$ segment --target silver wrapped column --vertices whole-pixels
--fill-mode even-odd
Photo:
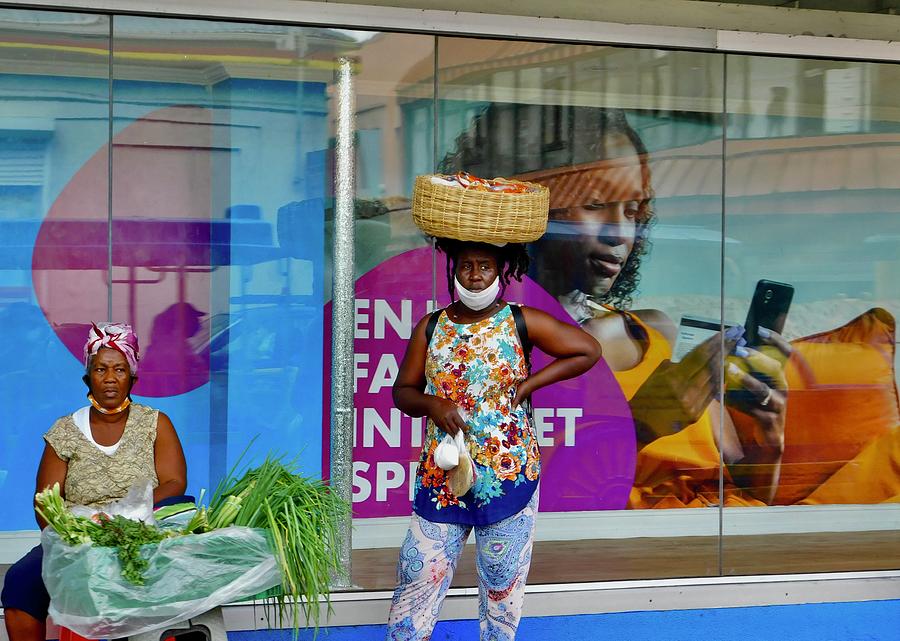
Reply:
[[[352,60],[341,57],[338,61],[336,92],[336,157],[335,180],[335,211],[333,241],[332,354],[330,459],[331,485],[349,504],[352,499],[353,399],[354,386],[353,371],[355,274],[354,263],[354,127],[355,105],[352,74]],[[335,588],[347,588],[351,583],[352,518],[350,514],[340,528],[340,556],[347,575],[336,580]]]

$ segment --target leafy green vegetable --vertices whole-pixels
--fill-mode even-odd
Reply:
[[[63,541],[71,545],[77,545],[90,542],[100,526],[89,519],[74,516],[66,507],[64,500],[61,496],[59,483],[55,483],[51,488],[47,488],[35,496],[35,510],[60,536]]]
[[[99,546],[117,548],[118,557],[122,567],[122,574],[127,580],[136,585],[144,585],[143,572],[148,568],[148,561],[140,555],[142,545],[159,542],[166,538],[166,534],[154,527],[139,521],[134,521],[118,515],[112,518],[100,513],[98,517],[100,527],[99,533],[91,535],[93,542]]]
[[[163,530],[119,516],[112,518],[101,514],[94,520],[76,516],[67,510],[57,484],[36,495],[36,510],[59,534],[63,541],[72,545],[87,543],[116,548],[124,577],[132,583],[143,586],[143,574],[149,562],[141,556],[141,545],[158,543],[166,537],[207,532],[232,525],[262,528],[268,531],[269,543],[282,571],[281,591],[265,593],[277,602],[279,616],[283,622],[285,614],[291,614],[295,637],[302,619],[318,628],[320,617],[319,600],[324,600],[330,613],[330,588],[332,579],[343,572],[339,551],[339,526],[349,513],[349,506],[322,480],[302,476],[297,471],[297,463],[269,457],[259,467],[245,471],[239,479],[233,471],[221,482],[207,508],[200,505],[203,498],[201,494],[197,510],[184,530]]]
[[[158,542],[171,535],[154,527],[138,521],[133,521],[121,516],[110,517],[102,513],[97,515],[96,520],[73,515],[66,507],[60,492],[59,484],[55,483],[52,488],[48,488],[36,495],[36,511],[60,536],[63,541],[71,545],[90,543],[103,547],[115,547],[120,561],[123,575],[130,582],[137,585],[144,585],[143,574],[149,563],[140,554],[141,545]]]
[[[219,486],[211,502],[207,516],[210,527],[223,522],[232,522],[236,525],[268,529],[271,546],[279,563],[282,574],[282,591],[274,596],[281,619],[289,611],[292,616],[295,635],[299,627],[302,613],[307,625],[312,622],[317,630],[320,616],[319,600],[324,598],[330,612],[330,587],[332,578],[344,572],[339,555],[339,524],[349,513],[349,506],[323,481],[298,475],[296,462],[286,462],[279,458],[267,458],[260,467],[246,471],[239,479],[230,474]]]
[[[183,503],[171,504],[154,510],[154,517],[157,521],[161,521],[170,517],[186,513],[197,509],[197,506],[193,503],[187,502]]]

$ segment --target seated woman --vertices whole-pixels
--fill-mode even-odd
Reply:
[[[118,323],[101,323],[92,326],[84,350],[89,405],[57,420],[44,436],[46,443],[37,476],[37,492],[59,483],[67,504],[98,507],[124,497],[136,481],[149,479],[154,487],[153,500],[158,504],[183,495],[186,485],[186,465],[181,445],[171,421],[164,413],[146,406],[132,403],[129,395],[136,379],[139,350],[137,338],[129,325]],[[44,641],[46,632],[46,621],[50,599],[41,577],[42,548],[38,545],[7,571],[2,595],[6,627],[10,641]],[[47,524],[37,516],[38,525],[43,529]]]

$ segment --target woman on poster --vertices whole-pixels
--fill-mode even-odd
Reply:
[[[650,165],[646,146],[621,109],[575,106],[571,164],[556,164],[517,174],[520,179],[544,185],[551,190],[548,233],[530,246],[532,261],[528,275],[560,302],[568,314],[601,343],[605,359],[628,401],[634,422],[638,456],[628,508],[675,507],[700,507],[719,503],[719,456],[728,464],[724,504],[739,506],[768,504],[773,498],[779,477],[787,402],[783,363],[791,347],[774,331],[764,338],[765,348],[758,351],[739,346],[739,328],[698,345],[679,362],[671,361],[677,328],[661,309],[631,309],[650,242],[650,231],[655,222]],[[486,146],[477,171],[488,174],[515,164],[502,144]],[[444,158],[443,171],[456,171],[467,155],[468,131],[459,137],[456,152]],[[731,393],[718,397],[724,350],[730,364],[726,370],[726,382]],[[497,114],[482,113],[483,122],[497,122]],[[524,162],[539,163],[543,160],[534,157]],[[719,412],[722,400],[727,411]]]

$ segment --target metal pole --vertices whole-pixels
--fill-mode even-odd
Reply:
[[[113,201],[114,167],[113,168],[114,152],[113,140],[114,134],[115,99],[114,90],[114,57],[115,53],[114,46],[115,39],[114,26],[115,15],[110,15],[109,19],[108,42],[108,120],[107,133],[108,139],[107,194],[107,213],[108,217],[107,242],[107,321],[112,322],[113,306],[113,244],[114,240],[113,229],[114,218]],[[133,314],[125,320],[134,327],[135,332],[139,331],[137,315]],[[129,309],[130,314],[133,309]]]
[[[354,300],[355,272],[354,261],[354,114],[355,110],[351,60],[343,57],[338,60],[336,101],[337,105],[336,130],[335,209],[333,241],[332,355],[330,459],[331,487],[350,504],[352,497],[353,402]],[[352,515],[348,515],[340,527],[340,559],[347,575],[336,578],[335,587],[344,588],[351,586]]]

